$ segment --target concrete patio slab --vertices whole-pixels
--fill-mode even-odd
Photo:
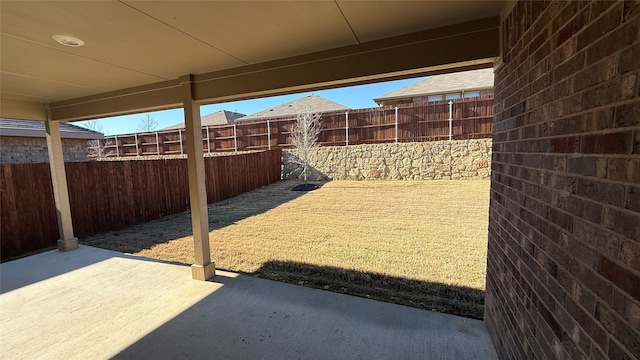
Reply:
[[[66,252],[50,251],[0,265],[0,351],[2,358],[57,359],[85,358],[159,359],[194,358],[223,359],[495,359],[496,355],[483,321],[432,312],[220,271],[211,283],[191,280],[191,268],[81,245],[77,250]]]

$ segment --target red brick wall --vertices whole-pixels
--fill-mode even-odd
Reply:
[[[587,358],[640,359],[640,18],[640,1],[590,2],[551,2],[519,1],[503,24],[503,63],[496,71],[487,287],[485,320],[501,359],[578,359]]]

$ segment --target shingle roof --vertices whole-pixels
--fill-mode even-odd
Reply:
[[[4,118],[0,118],[0,136],[40,137],[46,137],[45,122],[41,121],[24,120]],[[104,139],[104,134],[75,125],[69,123],[61,122],[59,123],[61,138],[72,139]]]
[[[491,89],[494,85],[494,81],[493,68],[486,69],[474,70],[433,76],[386,94],[374,99],[375,103],[385,100],[423,96],[434,94],[443,94],[449,92],[456,92],[464,90],[472,90]]]
[[[267,118],[276,118],[292,116],[309,110],[321,113],[342,110],[349,110],[349,108],[340,104],[313,94],[308,96],[288,102],[284,104],[268,109],[241,118],[236,121],[253,120]]]
[[[246,115],[245,114],[223,110],[221,110],[201,117],[202,126],[206,126],[226,124],[232,123],[236,120]],[[182,122],[162,129],[160,130],[167,130],[184,129],[186,123]]]

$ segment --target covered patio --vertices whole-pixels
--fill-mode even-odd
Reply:
[[[361,298],[219,271],[214,282],[191,281],[188,267],[81,245],[77,250],[70,252],[50,251],[0,265],[0,318],[0,347],[5,358],[76,358],[169,359],[184,358],[217,359],[324,359],[328,358],[397,359],[424,358],[427,353],[430,359],[493,359],[497,357],[483,321],[427,311]]]
[[[139,2],[134,1],[100,2],[26,2],[8,1],[2,3],[2,90],[0,116],[45,121],[52,182],[57,211],[60,236],[57,247],[63,252],[79,247],[74,231],[60,137],[59,122],[76,121],[182,107],[184,111],[186,147],[194,245],[193,279],[205,280],[215,276],[215,265],[210,256],[200,109],[201,105],[435,74],[491,67],[499,57],[499,15],[506,5],[506,1],[453,3],[447,2]]]
[[[2,36],[2,91],[0,113],[2,117],[41,120],[46,123],[50,167],[60,233],[57,250],[2,264],[1,341],[3,356],[14,358],[340,358],[420,358],[426,355],[445,359],[491,359],[496,355],[483,322],[217,271],[210,250],[200,111],[200,105],[490,67],[499,57],[499,15],[507,2],[283,2],[5,2],[1,4]],[[195,256],[191,268],[80,246],[74,232],[60,139],[60,123],[174,108],[184,109],[190,201]]]
[[[377,357],[484,358],[485,345],[466,349],[485,325],[459,326],[460,319],[278,284],[215,271],[209,246],[200,105],[492,67],[495,75],[495,91],[485,313],[485,321],[500,359],[599,358],[640,359],[640,121],[640,6],[638,1],[307,1],[303,2],[125,1],[47,2],[1,1],[0,6],[2,68],[1,72],[0,117],[46,121],[49,158],[60,232],[58,250],[2,265],[2,352],[17,357],[66,358],[73,354],[126,357],[199,355],[203,357],[321,357]],[[60,136],[60,123],[174,108],[184,108],[194,253],[191,275],[188,268],[80,248],[73,229]]]

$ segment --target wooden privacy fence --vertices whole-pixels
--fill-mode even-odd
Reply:
[[[389,142],[407,142],[441,140],[449,139],[449,134],[455,140],[491,137],[493,116],[493,95],[479,97],[458,99],[452,101],[451,109],[448,101],[416,103],[365,109],[324,113],[321,118],[322,130],[319,137],[321,145],[334,146]],[[291,129],[297,118],[266,119],[203,127],[203,148],[205,152],[210,152],[271,149],[277,147],[285,148],[291,146],[290,137]],[[184,129],[122,135],[107,137],[101,145],[103,156],[114,157],[184,154],[186,150],[185,144]]]
[[[142,161],[75,162],[65,164],[68,184],[75,236],[82,237],[135,224],[186,210],[189,206],[188,176],[186,159],[163,159]],[[54,245],[59,238],[58,228],[49,167],[47,163],[32,164],[13,164],[0,166],[0,241],[2,258],[8,257]],[[281,149],[227,156],[205,157],[207,199],[209,203],[229,198],[278,181],[281,175]]]

